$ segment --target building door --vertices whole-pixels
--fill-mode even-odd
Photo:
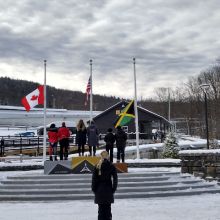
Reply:
[[[142,136],[146,139],[151,138],[152,130],[152,126],[151,122],[147,121],[141,121],[140,120],[139,125],[140,130],[138,131],[144,135],[140,135]]]

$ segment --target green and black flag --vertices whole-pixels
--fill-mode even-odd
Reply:
[[[135,119],[134,108],[134,100],[132,100],[122,111],[119,115],[119,116],[117,120],[114,124],[114,127],[117,128],[119,126],[124,126],[128,124],[134,117]]]

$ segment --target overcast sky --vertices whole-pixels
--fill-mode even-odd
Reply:
[[[47,59],[47,84],[59,88],[74,90],[85,92],[87,82],[90,74],[89,65],[89,60],[93,59],[93,88],[94,94],[113,95],[126,98],[134,95],[133,71],[133,57],[136,57],[137,91],[138,97],[149,98],[153,97],[154,89],[158,87],[172,87],[185,81],[191,76],[197,75],[205,68],[213,64],[220,54],[220,0],[214,0],[80,0],[5,0],[0,2],[0,76],[6,76],[18,79],[23,79],[43,83],[43,60]]]

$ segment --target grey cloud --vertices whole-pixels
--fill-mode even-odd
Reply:
[[[218,1],[192,0],[181,1],[177,0],[163,1],[145,0],[97,1],[78,1],[74,0],[58,1],[41,0],[17,1],[7,0],[0,4],[0,43],[0,61],[5,62],[9,59],[16,59],[22,62],[29,62],[35,68],[39,59],[47,59],[54,73],[59,74],[64,73],[68,75],[79,74],[79,78],[84,74],[83,81],[87,77],[89,70],[89,59],[93,58],[93,66],[96,77],[97,92],[99,90],[98,85],[105,82],[106,86],[105,90],[100,89],[100,93],[110,94],[115,93],[122,94],[121,89],[116,88],[117,83],[112,87],[111,80],[126,81],[128,87],[127,91],[129,96],[133,94],[132,87],[132,58],[137,57],[138,80],[143,94],[148,84],[152,91],[158,82],[166,84],[168,80],[177,82],[180,77],[186,78],[210,63],[210,57],[218,58],[220,42],[218,38],[220,33],[218,29],[219,17]],[[56,86],[65,88],[65,84]]]

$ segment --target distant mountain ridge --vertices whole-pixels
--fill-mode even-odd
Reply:
[[[21,101],[22,98],[31,92],[36,89],[39,83],[23,80],[12,79],[7,77],[0,77],[0,105],[22,106]],[[86,106],[84,105],[86,97],[84,93],[78,91],[74,91],[54,88],[56,87],[47,86],[47,107],[52,108],[61,108],[76,110],[89,110],[89,104]],[[113,96],[108,97],[110,96],[93,95],[93,106],[94,110],[102,111],[108,108],[116,103],[120,101],[120,99]]]

